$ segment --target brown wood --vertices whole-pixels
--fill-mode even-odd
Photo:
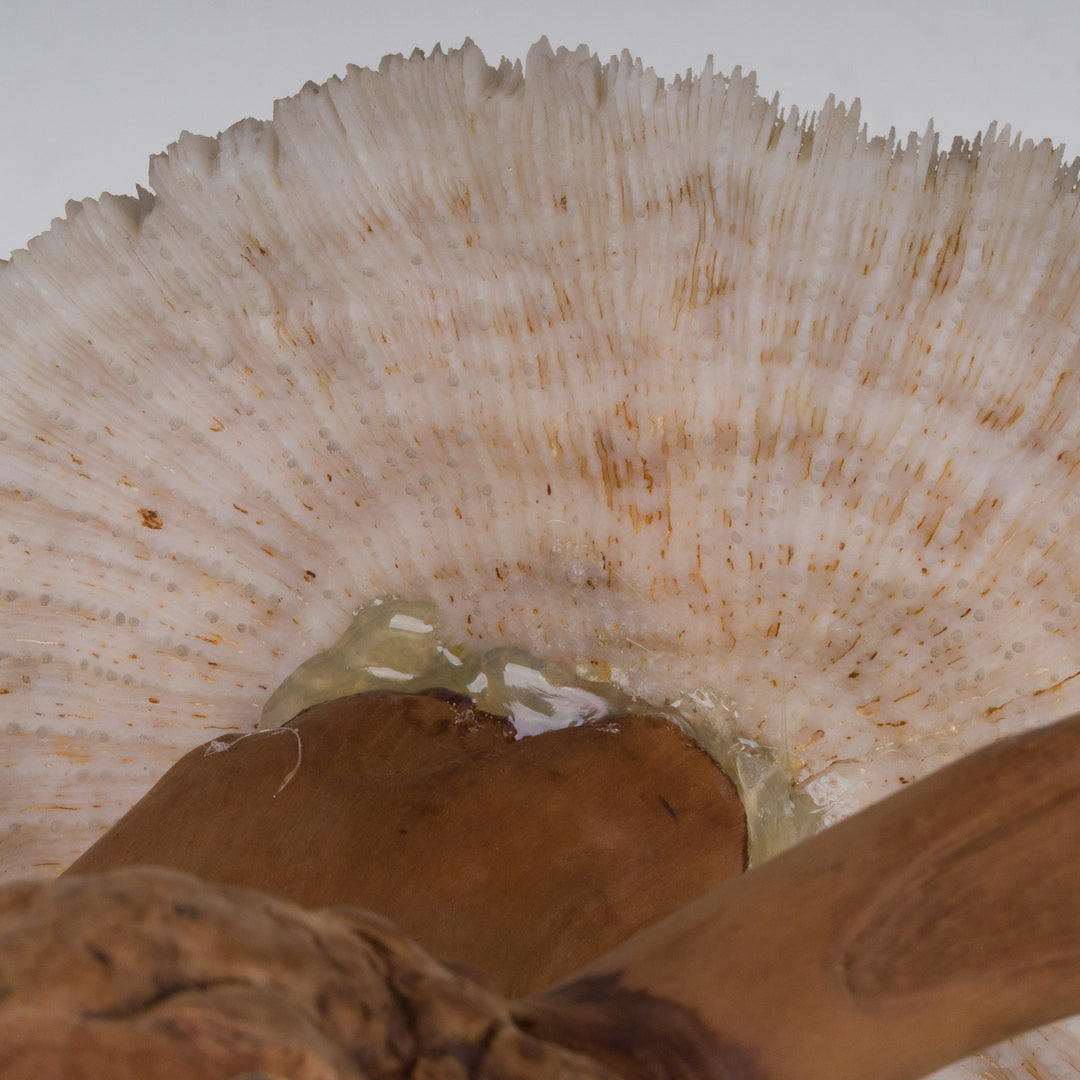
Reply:
[[[283,729],[256,734],[208,756],[202,747],[186,756],[67,872],[86,874],[128,865],[157,864],[193,873],[208,881],[266,889],[314,909],[346,904],[371,908],[388,916],[431,952],[479,967],[510,998],[546,987],[745,867],[746,821],[733,784],[701,749],[670,724],[654,718],[628,717],[616,723],[557,731],[517,741],[508,722],[474,710],[467,699],[384,693],[360,695],[312,708]]]
[[[516,1028],[502,998],[484,982],[438,963],[384,919],[352,908],[312,912],[264,892],[211,884],[162,868],[126,868],[99,875],[72,875],[53,881],[0,886],[0,1078],[8,1080],[490,1080],[621,1080],[596,1062],[533,1038]]]
[[[724,886],[629,940],[561,987],[519,1005],[519,1018],[532,1030],[613,1059],[631,1076],[682,1076],[680,1061],[707,1060],[684,1073],[742,1080],[902,1080],[919,1077],[1006,1037],[1080,1011],[1080,716],[1054,726],[1000,742],[952,765]],[[656,1067],[651,1030],[625,1007],[636,996],[643,1014],[653,998],[657,1017],[678,1010],[683,1049]]]

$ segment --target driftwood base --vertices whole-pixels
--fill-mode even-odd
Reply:
[[[230,1080],[240,1077],[297,1080],[393,1080],[407,1077],[518,1080],[612,1080],[613,1074],[595,1061],[521,1032],[502,999],[481,977],[442,966],[383,919],[355,909],[314,913],[260,892],[207,884],[173,871],[143,868],[62,879],[52,883],[22,883],[0,889],[0,1076],[8,1080]]]
[[[312,909],[346,904],[378,910],[432,953],[479,967],[508,998],[541,990],[745,868],[746,820],[733,784],[705,753],[676,727],[655,718],[635,717],[515,740],[512,725],[453,696],[376,693],[345,698],[309,709],[285,727],[230,741],[220,752],[200,748],[186,755],[122,820],[74,864],[68,873],[86,873],[139,864],[167,865],[209,881],[265,889]]]

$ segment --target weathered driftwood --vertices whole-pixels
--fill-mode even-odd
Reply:
[[[983,749],[692,902],[552,988],[508,1006],[479,974],[440,966],[380,919],[351,910],[308,913],[267,895],[201,883],[170,871],[125,870],[11,887],[0,896],[0,1072],[4,1077],[123,1076],[148,1055],[162,1080],[182,1075],[233,1076],[242,1068],[301,1078],[371,1075],[674,1078],[724,1080],[912,1080],[1001,1039],[1077,1011],[1080,998],[1080,717]],[[280,736],[250,741],[253,745],[293,742]]]
[[[442,966],[380,917],[356,910],[311,912],[264,893],[208,884],[171,870],[141,868],[65,878],[52,883],[20,883],[0,888],[0,1075],[6,1080],[254,1080],[361,1080],[365,1078],[512,1078],[612,1080],[600,1064],[519,1032],[501,998],[480,978]]]
[[[1080,716],[992,745],[938,772],[727,884],[624,944],[562,987],[528,1004],[535,1018],[530,1029],[593,1051],[625,1027],[628,1007],[642,991],[696,1015],[708,1037],[686,1043],[695,1061],[712,1063],[694,1075],[782,1080],[902,1080],[919,1077],[999,1040],[1080,1011]],[[651,1047],[622,1039],[621,1055],[640,1063]]]

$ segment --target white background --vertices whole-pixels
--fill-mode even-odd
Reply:
[[[1066,143],[1067,157],[1080,156],[1080,3],[1063,0],[939,0],[856,0],[797,4],[787,0],[544,0],[406,0],[397,4],[321,0],[187,0],[159,4],[151,0],[0,0],[0,259],[46,228],[70,198],[127,192],[146,180],[148,157],[172,142],[183,128],[210,135],[245,116],[270,117],[273,99],[293,94],[309,79],[320,82],[352,63],[373,67],[384,53],[455,46],[471,35],[491,61],[524,55],[530,43],[545,33],[553,45],[587,43],[605,59],[626,47],[665,77],[700,66],[710,52],[723,73],[738,65],[757,71],[762,92],[805,111],[817,109],[831,91],[845,101],[860,96],[870,133],[922,131],[932,115],[946,145],[954,134],[970,136],[995,119],[1030,137]]]

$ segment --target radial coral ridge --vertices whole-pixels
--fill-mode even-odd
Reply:
[[[703,727],[722,696],[744,735],[785,749],[799,781],[835,817],[988,740],[1080,708],[1080,545],[1070,521],[1080,505],[1080,258],[1077,174],[1048,143],[1022,145],[1005,131],[940,150],[935,135],[870,139],[857,113],[831,101],[811,120],[759,95],[752,77],[705,72],[666,84],[638,62],[535,46],[526,62],[489,66],[471,42],[458,51],[392,58],[277,103],[273,122],[243,121],[214,139],[185,134],[150,166],[151,193],[83,202],[0,269],[0,461],[2,550],[0,878],[67,863],[189,747],[221,730],[252,729],[273,686],[346,627],[356,606],[384,593],[435,601],[456,639],[593,665],[633,694],[662,704],[693,692]]]

